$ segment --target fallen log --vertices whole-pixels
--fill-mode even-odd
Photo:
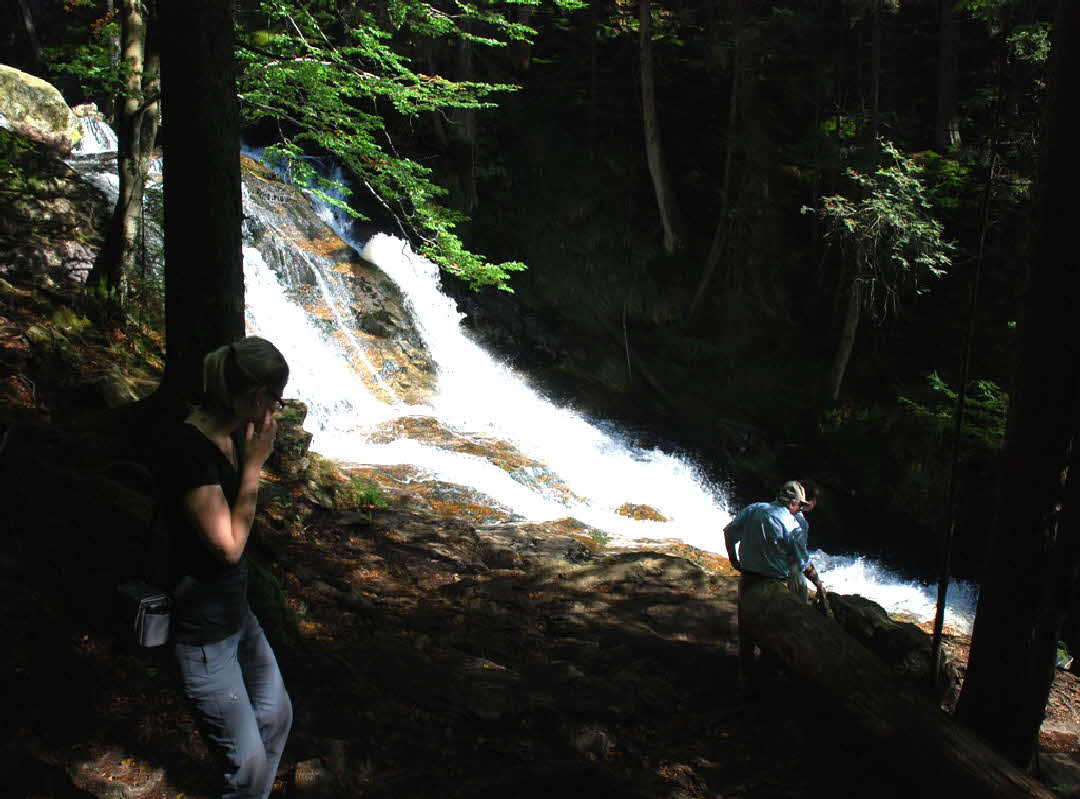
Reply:
[[[884,663],[830,620],[800,602],[780,582],[760,580],[745,587],[740,618],[761,649],[779,660],[793,675],[807,682],[837,707],[855,724],[857,730],[890,752],[889,762],[900,765],[908,777],[914,764],[938,783],[934,794],[993,799],[1057,799],[1045,786],[1024,774],[972,732],[923,697],[897,687],[895,677]]]

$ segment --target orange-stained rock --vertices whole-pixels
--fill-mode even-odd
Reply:
[[[430,446],[483,458],[509,474],[511,478],[547,497],[565,505],[585,500],[574,493],[564,481],[544,464],[525,455],[510,443],[482,434],[464,434],[445,428],[438,419],[426,416],[411,416],[392,420],[376,427],[368,433],[371,441],[378,443],[387,443],[403,438],[419,441]]]
[[[671,521],[649,505],[625,503],[614,511],[620,515],[632,518],[636,520],[643,520],[663,522]]]
[[[242,165],[249,212],[245,220],[245,234],[267,263],[330,342],[337,345],[353,370],[360,376],[369,392],[385,401],[415,405],[428,403],[436,388],[436,369],[399,289],[380,269],[365,260],[321,220],[303,193],[251,159],[243,158]]]

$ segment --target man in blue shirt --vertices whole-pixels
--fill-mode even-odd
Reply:
[[[803,486],[806,496],[805,503],[795,515],[795,519],[799,526],[797,534],[800,539],[802,548],[808,550],[809,523],[805,515],[815,509],[820,499],[820,488],[815,481],[808,479],[801,479],[797,481]],[[808,584],[797,564],[792,562],[788,580],[788,589],[805,604],[809,602]]]
[[[741,573],[739,584],[739,635],[741,680],[748,679],[754,660],[756,642],[745,633],[742,621],[743,609],[742,599],[747,587],[757,580],[774,580],[786,582],[793,569],[800,572],[815,585],[820,597],[826,597],[825,589],[809,557],[797,516],[803,509],[813,508],[813,501],[808,499],[806,488],[799,481],[789,481],[782,486],[774,502],[761,502],[752,504],[743,509],[724,529],[725,543],[730,562]]]

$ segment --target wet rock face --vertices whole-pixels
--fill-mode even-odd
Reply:
[[[297,300],[328,336],[338,341],[371,392],[385,401],[421,404],[428,402],[436,386],[436,370],[398,287],[378,269],[364,259],[321,220],[304,194],[249,158],[242,158],[246,209],[245,240],[255,247]],[[337,298],[328,302],[328,291]]]
[[[509,474],[516,481],[564,505],[583,499],[575,494],[564,481],[544,464],[525,455],[510,443],[481,434],[462,435],[443,426],[437,418],[423,416],[396,418],[371,430],[369,440],[376,443],[386,443],[403,438],[412,439],[437,448],[483,458]]]
[[[653,508],[647,505],[630,503],[628,502],[617,508],[615,512],[621,515],[638,520],[643,520],[663,522],[669,521],[669,519]]]

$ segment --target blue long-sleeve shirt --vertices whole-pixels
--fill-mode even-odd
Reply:
[[[810,564],[805,538],[800,535],[800,524],[784,504],[776,502],[759,502],[748,506],[738,513],[725,529],[725,543],[730,557],[735,552],[741,572],[751,572],[781,579],[787,578],[793,566],[802,573]]]

